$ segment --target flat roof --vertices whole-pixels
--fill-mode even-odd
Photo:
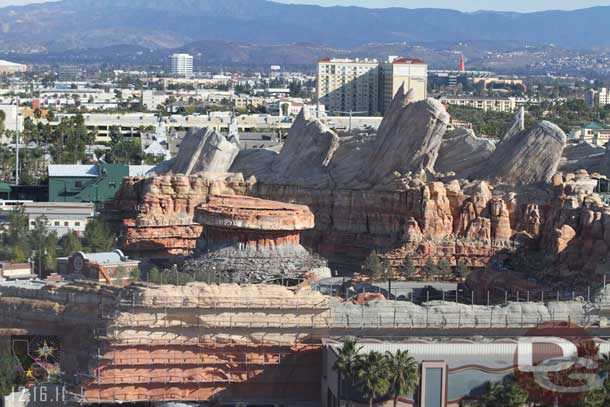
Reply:
[[[94,178],[100,176],[99,171],[97,165],[60,165],[48,165],[48,177],[89,177]]]

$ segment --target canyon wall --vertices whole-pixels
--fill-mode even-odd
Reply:
[[[195,209],[207,201],[207,196],[224,194],[237,195],[250,195],[255,181],[245,181],[240,174],[195,176],[169,175],[144,178],[142,177],[126,178],[114,201],[107,205],[104,211],[106,216],[120,231],[120,245],[126,252],[135,257],[160,259],[192,254],[196,247],[196,243],[202,233],[202,225],[194,221]]]
[[[414,179],[400,191],[308,188],[299,186],[244,182],[241,177],[218,180],[198,176],[159,177],[127,180],[120,195],[134,201],[117,200],[116,205],[127,210],[132,202],[142,202],[134,218],[123,220],[126,231],[123,248],[131,255],[158,257],[193,253],[204,226],[194,221],[195,208],[206,202],[211,192],[247,194],[277,201],[307,205],[315,215],[315,229],[302,231],[303,244],[330,260],[332,266],[341,270],[358,271],[363,260],[374,250],[388,256],[397,268],[408,254],[417,265],[423,265],[428,258],[448,260],[453,265],[460,263],[473,267],[485,267],[493,256],[500,251],[514,251],[520,248],[541,249],[561,260],[562,272],[569,274],[580,268],[584,271],[596,270],[598,260],[608,254],[610,238],[610,211],[592,191],[596,184],[585,173],[557,175],[548,184],[524,185],[518,186],[501,184],[493,185],[483,181],[424,182]],[[170,236],[159,236],[168,229]]]
[[[302,233],[303,244],[330,260],[332,267],[346,271],[359,271],[363,260],[374,250],[389,258],[397,268],[408,254],[417,266],[430,258],[473,267],[485,267],[496,253],[522,250],[543,250],[554,260],[561,260],[561,268],[567,274],[578,268],[589,272],[609,250],[604,232],[606,210],[594,191],[597,182],[585,172],[557,173],[559,166],[568,164],[563,155],[567,137],[557,126],[544,121],[526,130],[522,113],[516,116],[513,125],[501,142],[494,146],[470,133],[443,138],[449,117],[441,103],[433,99],[415,102],[403,90],[399,91],[376,133],[355,132],[341,137],[319,119],[308,117],[304,111],[297,117],[281,152],[265,150],[243,150],[233,161],[227,174],[203,165],[198,173],[187,176],[159,171],[156,177],[127,179],[110,213],[123,225],[123,249],[133,256],[156,258],[192,254],[205,226],[193,219],[195,210],[213,195],[247,195],[277,201],[309,206],[315,216],[315,228]],[[203,148],[196,152],[181,152],[181,162],[195,156],[198,163],[210,163],[218,152]],[[574,155],[569,165],[578,165],[586,151]],[[233,158],[223,154],[223,163]]]

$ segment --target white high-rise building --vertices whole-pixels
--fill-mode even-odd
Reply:
[[[171,57],[171,72],[173,76],[184,77],[189,77],[193,76],[193,56],[188,54],[173,54]]]
[[[385,113],[389,107],[390,103],[400,87],[404,86],[406,90],[412,90],[413,100],[421,100],[427,98],[427,64],[423,61],[417,59],[393,57],[384,62],[367,59],[336,59],[326,58],[319,61],[317,80],[318,84],[317,93],[319,102],[325,105],[327,111],[336,113],[359,112],[366,112],[370,114]]]

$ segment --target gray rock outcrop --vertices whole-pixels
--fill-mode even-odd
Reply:
[[[204,128],[190,130],[183,139],[178,155],[171,166],[170,173],[189,175],[199,173],[227,173],[239,152],[239,145],[234,141],[230,141],[223,135],[212,129]]]
[[[559,170],[565,173],[572,173],[584,169],[591,173],[596,172],[603,172],[602,165],[606,152],[606,148],[583,142],[578,144],[572,143],[568,144],[564,149],[562,158],[560,164]],[[607,171],[604,175],[610,175]]]
[[[374,143],[373,152],[363,172],[366,176],[366,181],[373,185],[387,183],[394,173],[398,172],[402,174],[410,172],[416,173],[425,170],[433,172],[439,149],[449,121],[450,117],[443,106],[438,100],[430,98],[417,102],[412,101],[409,93],[405,94],[404,87],[401,87],[392,102],[378,130]]]
[[[544,120],[531,128],[511,135],[502,141],[484,165],[474,176],[480,179],[499,181],[511,184],[531,184],[541,182],[548,182],[557,171],[567,139],[565,133],[557,126]]]
[[[488,139],[476,136],[473,130],[458,128],[442,141],[435,167],[435,170],[440,173],[454,172],[458,177],[467,178],[478,171],[479,167],[487,161],[496,149],[494,142]]]
[[[314,180],[324,176],[328,171],[329,164],[339,146],[339,138],[337,134],[319,120],[311,118],[302,110],[291,127],[286,141],[279,155],[271,166],[272,172],[286,178],[299,182],[309,183],[308,180]]]

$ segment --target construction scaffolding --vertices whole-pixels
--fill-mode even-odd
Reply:
[[[321,340],[312,336],[311,331],[330,326],[328,300],[319,294],[298,296],[280,287],[283,296],[258,290],[248,297],[192,290],[188,287],[174,287],[168,290],[184,291],[183,295],[160,292],[156,290],[134,290],[121,297],[115,310],[99,310],[106,327],[95,332],[99,346],[93,368],[80,375],[85,384],[76,395],[82,403],[153,401],[213,401],[266,400],[272,396],[275,403],[306,400],[319,401],[319,374],[321,367]]]

